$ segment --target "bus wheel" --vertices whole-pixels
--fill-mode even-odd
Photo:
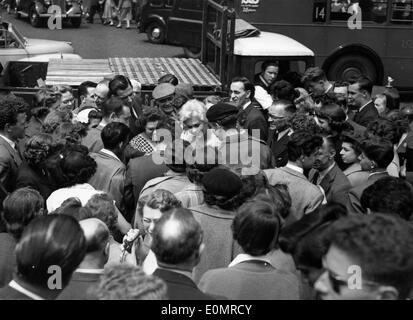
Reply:
[[[151,43],[160,44],[164,42],[165,40],[165,28],[158,23],[157,22],[153,22],[147,27],[146,31],[148,39]]]
[[[354,54],[350,54],[339,57],[334,63],[333,62],[327,72],[328,79],[337,81],[349,81],[361,75],[365,75],[369,77],[374,83],[378,83],[378,71],[374,63],[368,58],[362,55]]]
[[[184,47],[184,53],[187,58],[200,59],[201,57],[201,50],[200,48],[190,47]]]

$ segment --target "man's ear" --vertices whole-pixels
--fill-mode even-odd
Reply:
[[[397,289],[391,286],[380,286],[377,290],[377,300],[398,300],[399,296],[399,293]]]
[[[249,90],[247,90],[246,92],[246,96],[249,100],[251,96],[251,91]]]
[[[115,112],[112,112],[109,117],[110,120],[113,121],[116,119],[117,119],[117,114],[116,116]]]
[[[4,127],[4,132],[11,132],[11,125],[8,123],[6,123]]]

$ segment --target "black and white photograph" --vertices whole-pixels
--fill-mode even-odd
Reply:
[[[0,0],[0,300],[159,300],[150,307],[153,319],[259,319],[282,301],[339,300],[409,300],[413,298],[413,0]]]

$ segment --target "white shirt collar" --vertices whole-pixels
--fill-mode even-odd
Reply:
[[[278,134],[277,141],[278,141],[285,135],[289,133],[290,133],[291,129],[289,128],[286,129],[282,131]]]
[[[243,111],[244,110],[251,104],[251,101],[247,102],[243,107]]]
[[[14,150],[16,145],[17,144],[14,144],[16,143],[3,135],[0,134],[0,137],[4,139]]]
[[[101,152],[102,152],[112,157],[113,157],[121,162],[121,160],[115,155],[117,154],[115,154],[111,151],[107,149],[103,148],[102,150],[101,148]]]
[[[78,273],[93,274],[102,274],[104,273],[104,269],[87,269],[79,268],[74,271]]]
[[[301,173],[302,174],[304,174],[304,169],[299,167],[295,165],[290,162],[288,162],[286,166],[287,167],[295,171],[297,171]]]
[[[369,104],[373,101],[371,100],[370,99],[367,103],[360,107],[359,112],[363,111],[361,110],[363,109]]]
[[[327,94],[333,87],[333,83],[332,85],[329,81],[329,86],[325,91],[324,93]]]
[[[19,284],[14,280],[12,280],[9,284],[9,286],[17,291],[30,298],[34,300],[45,300],[45,299],[38,295],[26,289]]]
[[[272,264],[270,258],[269,260],[268,255],[258,256],[252,256],[248,254],[244,253],[241,253],[236,256],[234,260],[230,263],[228,267],[232,267],[243,262],[254,260],[257,260],[265,262],[269,264],[273,267],[275,268]]]

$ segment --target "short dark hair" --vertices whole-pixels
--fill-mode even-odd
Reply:
[[[81,202],[78,198],[72,197],[71,197],[67,199],[60,205],[61,206],[49,214],[67,215],[72,217],[79,221],[93,217],[93,215],[91,211],[87,208],[83,207]]]
[[[203,175],[219,165],[219,161],[218,149],[206,145],[198,148],[193,148],[192,157],[195,163],[187,165],[186,171],[188,178],[192,183],[201,184],[202,179]],[[213,159],[210,157],[213,156]]]
[[[111,96],[111,97],[103,102],[101,106],[102,116],[106,118],[110,116],[113,112],[114,113],[118,116],[122,114],[123,112],[123,102],[119,97],[115,96]]]
[[[399,125],[395,122],[384,118],[379,118],[368,124],[367,128],[368,132],[369,132],[379,137],[389,140],[393,144],[398,144],[404,132],[404,128]]]
[[[132,87],[132,85],[129,78],[123,75],[117,75],[109,82],[109,86],[108,84],[110,94],[108,95],[116,95],[118,90],[124,90],[128,88],[128,86]]]
[[[148,124],[146,123],[151,122],[160,121],[159,126],[162,126],[163,124],[163,119],[164,121],[163,115],[159,109],[158,108],[146,107],[143,110],[142,126],[143,128]]]
[[[13,126],[17,124],[17,116],[18,114],[16,108],[11,105],[4,105],[0,102],[0,131],[4,131],[6,124],[13,125]]]
[[[89,152],[87,148],[83,146],[72,145],[67,147],[61,152],[60,157],[61,159],[59,165],[60,175],[63,179],[63,185],[60,187],[68,187],[72,186],[76,184],[80,184],[87,183],[90,179],[95,173],[97,168],[97,164],[95,160],[89,156]]]
[[[305,72],[302,78],[302,82],[305,84],[307,84],[311,82],[317,82],[322,80],[327,81],[327,78],[325,72],[319,67],[309,67]]]
[[[290,119],[290,123],[291,129],[295,132],[301,131],[305,131],[309,134],[315,135],[320,133],[320,128],[315,121],[313,117],[310,116],[303,112],[298,111]]]
[[[286,100],[290,102],[291,104],[297,97],[298,99],[298,95],[293,86],[288,82],[284,80],[279,80],[281,81],[276,81],[272,86],[271,84],[271,89],[270,89],[275,99],[282,100]]]
[[[171,74],[166,74],[162,76],[158,79],[158,84],[165,83],[169,83],[175,86],[177,86],[179,82],[177,77],[175,75]]]
[[[88,93],[88,88],[96,88],[97,84],[97,83],[90,81],[85,81],[81,83],[78,88],[78,93],[79,99],[82,96],[86,96]]]
[[[139,267],[127,264],[117,264],[106,267],[98,283],[93,290],[92,296],[97,298],[99,300],[167,300],[167,285],[163,280],[155,276],[148,275]]]
[[[358,84],[359,88],[359,90],[367,91],[371,96],[373,88],[373,83],[370,78],[364,75],[362,75],[352,81],[350,82],[353,84]]]
[[[413,188],[410,183],[401,178],[391,177],[384,177],[365,189],[361,197],[361,204],[366,210],[369,209],[373,212],[395,214],[408,221],[409,221],[413,213]]]
[[[15,239],[19,239],[24,229],[36,216],[43,215],[45,207],[44,199],[38,191],[28,187],[24,187],[16,190],[14,192],[7,196],[3,203],[3,209],[1,216],[5,223],[7,230]]]
[[[85,206],[91,213],[91,217],[99,219],[105,223],[112,235],[117,231],[118,214],[115,205],[113,201],[108,194],[104,193],[99,193],[92,196],[88,201]]]
[[[374,136],[368,136],[362,141],[361,145],[361,149],[364,154],[372,161],[376,162],[379,168],[386,168],[393,161],[394,155],[394,150],[393,146],[391,142],[387,140],[373,135]]]
[[[403,220],[396,216],[381,214],[374,214],[370,215],[356,215],[343,218],[334,223],[324,239],[328,247],[333,246],[343,251],[353,258],[363,271],[363,278],[372,281],[377,282],[383,285],[390,285],[397,289],[399,293],[399,299],[406,299],[410,293],[413,283],[413,253],[412,249],[413,239],[413,228]]]
[[[265,255],[277,246],[278,238],[281,226],[281,219],[277,211],[277,208],[268,201],[263,201],[251,200],[253,201],[248,201],[238,209],[232,224],[233,237],[239,244],[245,253],[255,256]]]
[[[231,81],[231,83],[238,82],[244,83],[243,84],[245,92],[246,91],[250,91],[250,95],[249,99],[252,100],[254,99],[255,95],[255,87],[254,85],[248,78],[244,77],[234,77]]]
[[[351,144],[353,149],[356,154],[356,155],[360,155],[362,153],[361,146],[361,142],[363,138],[362,136],[358,134],[353,131],[349,131],[347,130],[341,133],[341,140],[343,143],[347,143]]]
[[[113,122],[106,125],[103,129],[101,133],[101,138],[105,149],[113,150],[122,142],[128,142],[131,132],[128,126],[123,123],[117,122]]]
[[[350,128],[346,121],[347,117],[345,112],[338,104],[331,103],[327,104],[323,104],[319,109],[316,109],[316,114],[318,118],[324,119],[327,121],[332,131],[335,131],[339,133],[346,129],[350,129]]]
[[[48,288],[48,280],[50,276],[49,270],[50,266],[59,266],[61,271],[63,287],[67,285],[70,279],[72,274],[84,258],[86,250],[86,246],[84,234],[79,224],[74,218],[64,215],[49,215],[35,218],[25,229],[15,249],[18,276],[31,284],[37,285],[44,288]]]
[[[267,60],[263,62],[261,68],[262,72],[266,71],[266,69],[270,66],[271,66],[279,67],[279,62],[274,60]]]
[[[157,259],[160,263],[175,264],[185,263],[199,248],[202,242],[203,234],[200,224],[196,220],[190,210],[183,208],[176,208],[164,213],[155,225],[153,233],[152,249],[155,254]],[[172,222],[176,228],[174,234],[170,234],[169,230]]]
[[[298,160],[302,156],[309,156],[322,146],[323,140],[321,136],[317,135],[312,135],[307,132],[303,131],[298,131],[293,133],[290,137],[287,147],[288,151],[288,159],[294,162]]]

